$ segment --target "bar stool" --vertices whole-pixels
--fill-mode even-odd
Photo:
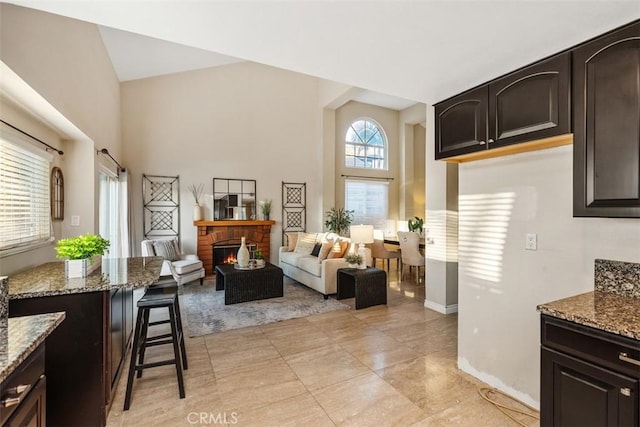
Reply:
[[[164,284],[149,287],[137,304],[138,312],[130,362],[124,406],[124,410],[128,410],[130,405],[134,374],[140,379],[143,369],[167,365],[175,364],[178,381],[180,399],[185,397],[184,384],[182,370],[188,368],[177,290],[176,282],[169,284]],[[173,344],[174,358],[151,363],[144,363],[145,349],[150,346]],[[149,326],[170,323],[171,333],[147,337]],[[169,319],[151,322],[149,320],[150,310],[156,308],[167,308],[169,313]]]

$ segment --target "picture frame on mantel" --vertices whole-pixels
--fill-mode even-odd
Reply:
[[[253,220],[257,219],[257,206],[256,201],[257,187],[257,183],[255,179],[215,178],[213,178],[213,221],[226,220]]]

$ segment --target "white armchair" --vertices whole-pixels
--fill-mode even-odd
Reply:
[[[200,278],[200,285],[203,285],[203,281],[205,276],[205,270],[202,263],[196,255],[185,255],[181,253],[176,239],[169,240],[142,240],[141,247],[143,256],[160,256],[164,258],[160,276],[172,276],[178,285],[182,285]]]

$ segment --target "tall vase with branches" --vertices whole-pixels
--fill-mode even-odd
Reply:
[[[188,186],[188,189],[191,193],[193,197],[195,202],[193,214],[193,220],[198,221],[202,220],[203,216],[202,212],[202,208],[200,204],[202,197],[204,187],[203,184],[192,184]]]

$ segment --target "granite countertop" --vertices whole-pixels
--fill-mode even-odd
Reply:
[[[163,257],[134,257],[130,258],[103,258],[101,269],[95,271],[85,278],[66,279],[64,269],[64,262],[49,262],[17,274],[8,278],[8,287],[9,299],[20,299],[69,294],[106,291],[121,287],[142,287],[147,286],[157,281],[159,277],[163,261]]]
[[[540,313],[609,332],[634,339],[640,340],[640,299],[612,293],[599,291],[590,292],[552,302],[539,305],[537,309]]]
[[[537,308],[540,313],[634,339],[640,340],[640,264],[597,259],[595,260],[594,291],[539,305]]]
[[[46,338],[65,318],[65,312],[53,313],[11,318],[0,321],[0,382],[4,381]]]

